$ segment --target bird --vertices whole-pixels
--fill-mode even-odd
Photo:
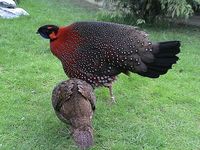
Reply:
[[[151,42],[147,33],[134,26],[127,25],[109,22],[91,21],[82,21],[73,23],[67,26],[47,25],[42,26],[36,31],[44,38],[50,40],[50,47],[51,51],[61,62],[66,75],[70,78],[77,78],[85,81],[95,87],[104,86],[109,88],[111,98],[114,103],[116,101],[112,91],[112,84],[116,79],[117,76],[121,73],[128,75],[132,72],[144,77],[153,78],[157,78],[161,75],[166,74],[178,60],[179,58],[177,55],[180,51],[181,42],[179,40],[158,42]]]
[[[91,85],[84,81],[79,79],[72,78],[72,79],[59,83],[53,90],[52,95],[52,104],[56,114],[59,119],[70,126],[70,128],[71,134],[78,147],[81,149],[86,149],[92,146],[93,144],[93,136],[92,119],[93,113],[95,109],[96,98],[93,92],[93,89]]]

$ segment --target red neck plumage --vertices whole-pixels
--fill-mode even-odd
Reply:
[[[73,25],[69,25],[71,26],[64,27],[60,27],[56,35],[53,35],[53,38],[50,43],[51,52],[62,61],[63,56],[70,54],[73,54],[76,49],[77,49],[79,45],[81,40],[80,41],[80,36],[78,32],[73,30]]]

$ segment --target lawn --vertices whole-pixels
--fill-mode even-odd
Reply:
[[[108,105],[109,95],[108,90],[104,88],[95,89],[97,99],[96,110],[93,121],[95,141],[95,146],[91,149],[98,150],[104,149],[107,150],[139,150],[143,149],[148,150],[200,150],[200,60],[200,29],[190,27],[172,27],[164,28],[156,27],[144,27],[144,30],[150,33],[150,37],[153,41],[172,40],[179,39],[182,43],[180,60],[167,74],[156,80],[146,78],[133,74],[129,77],[121,74],[114,85],[114,93],[118,104]],[[32,1],[21,1],[20,6],[24,8],[32,15],[12,20],[0,20],[0,149],[5,150],[15,149],[20,150],[63,150],[61,149],[75,150],[76,146],[70,137],[68,127],[57,119],[51,105],[51,93],[54,86],[59,82],[67,79],[60,63],[51,53],[49,49],[49,42],[36,35],[36,31],[38,27],[44,24],[50,24],[65,25],[76,21],[87,20],[96,20],[97,16],[94,10],[90,11],[74,4],[67,0],[36,0]]]

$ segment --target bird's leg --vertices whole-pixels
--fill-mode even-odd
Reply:
[[[108,88],[109,88],[109,92],[111,100],[111,104],[114,103],[116,103],[115,99],[112,88],[112,81],[111,83],[107,83],[103,85]]]
[[[112,84],[111,84],[108,86],[111,99],[111,103],[116,103],[114,95],[113,96]]]

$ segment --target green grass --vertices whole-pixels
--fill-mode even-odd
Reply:
[[[164,76],[155,80],[144,78],[134,74],[129,77],[121,74],[114,85],[114,91],[117,102],[118,103],[112,106],[108,105],[109,94],[107,89],[102,88],[96,89],[97,103],[93,123],[95,131],[95,145],[92,149],[99,150],[103,149],[110,150],[126,150],[139,149],[152,150],[156,149],[167,150],[200,150],[200,78],[199,74],[200,70],[200,30],[196,28],[191,28],[175,27],[171,28],[151,27],[146,27],[145,30],[150,34],[150,38],[155,41],[170,40],[178,39],[182,41],[180,60],[177,65]],[[35,34],[38,27],[44,24],[53,24],[64,25],[69,24],[75,21],[86,20],[95,20],[96,16],[95,13],[74,5],[68,0],[35,0],[33,1],[21,1],[20,6],[26,9],[31,15],[28,17],[24,17],[12,20],[0,20],[0,149],[4,150],[17,149],[17,150],[42,149],[49,150],[76,149],[75,145],[70,137],[68,129],[65,124],[61,123],[56,117],[51,105],[51,92],[54,86],[59,82],[67,79],[62,69],[60,62],[53,56],[49,50],[49,42]]]

